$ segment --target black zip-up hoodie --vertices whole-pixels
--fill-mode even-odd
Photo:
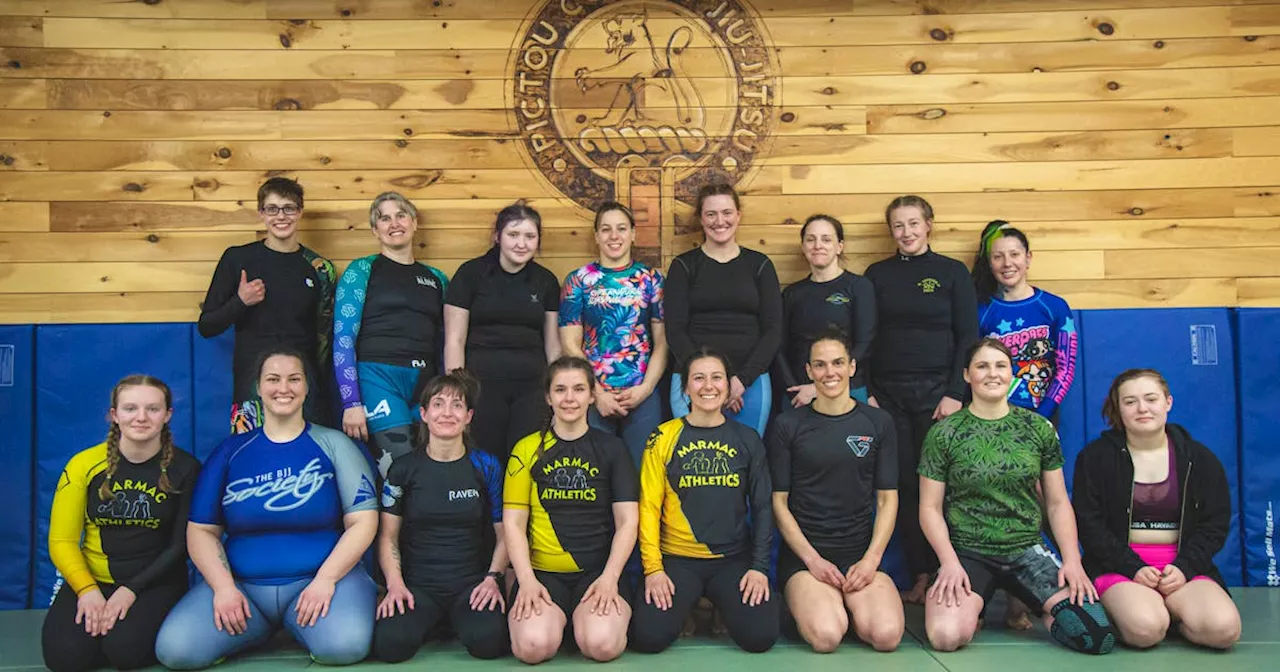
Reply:
[[[1129,538],[1134,471],[1123,429],[1110,429],[1085,447],[1076,460],[1073,484],[1073,501],[1083,553],[1083,567],[1092,578],[1108,573],[1116,573],[1132,578],[1146,564],[1128,545]],[[1177,554],[1173,562],[1189,580],[1198,575],[1208,576],[1225,587],[1224,581],[1212,558],[1223,547],[1229,530],[1232,509],[1230,490],[1225,471],[1217,457],[1179,425],[1168,424],[1165,429],[1174,449],[1181,504],[1181,528]]]

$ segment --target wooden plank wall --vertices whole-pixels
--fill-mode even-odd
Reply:
[[[593,254],[586,210],[537,175],[523,149],[510,95],[513,50],[540,0],[6,0],[0,4],[0,323],[193,320],[220,251],[256,236],[255,187],[273,173],[299,177],[308,193],[304,241],[340,263],[376,250],[367,228],[367,202],[381,190],[396,189],[415,199],[424,214],[421,255],[448,271],[485,249],[493,212],[518,197],[541,209],[547,225],[542,261],[561,275]],[[796,222],[817,211],[847,222],[849,266],[858,271],[893,248],[880,218],[884,205],[899,193],[920,193],[936,205],[936,249],[971,261],[977,231],[991,218],[1010,219],[1030,234],[1035,252],[1033,280],[1081,307],[1280,305],[1280,2],[1209,0],[757,0],[750,4],[772,43],[781,81],[768,148],[744,183],[742,242],[772,254],[786,282],[803,276]],[[684,222],[689,210],[652,186],[637,186],[632,193],[646,217],[660,218],[663,260],[695,243]],[[710,100],[732,96],[735,80],[699,81]],[[550,0],[569,9],[599,0]]]

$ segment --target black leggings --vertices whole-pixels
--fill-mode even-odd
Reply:
[[[481,378],[480,383],[480,395],[470,429],[478,447],[498,457],[504,464],[516,442],[540,429],[548,414],[542,381],[516,381],[501,379]]]
[[[395,663],[410,659],[416,654],[426,637],[446,620],[457,634],[459,640],[473,657],[483,659],[497,658],[505,653],[508,643],[507,621],[504,612],[496,608],[491,611],[474,611],[469,603],[473,585],[455,594],[435,593],[411,587],[415,603],[415,609],[376,621],[372,644],[372,656],[381,661]]]
[[[637,652],[656,653],[665,650],[677,639],[687,618],[700,597],[707,596],[720,613],[730,636],[741,649],[753,653],[764,652],[772,647],[779,635],[780,621],[777,594],[771,592],[770,598],[753,607],[743,603],[739,583],[749,567],[746,558],[695,559],[665,555],[663,559],[664,570],[675,586],[671,609],[664,611],[643,599],[643,587],[636,596],[629,636],[630,647]]]
[[[946,378],[937,375],[920,374],[912,377],[887,377],[876,380],[872,386],[878,405],[892,416],[896,430],[899,461],[899,512],[897,518],[897,525],[913,584],[919,575],[931,573],[938,568],[938,559],[922,532],[919,522],[919,482],[918,467],[922,448],[926,435],[935,422],[932,416],[943,395]]]
[[[157,664],[155,652],[156,638],[161,625],[171,609],[188,590],[185,584],[163,583],[141,590],[124,619],[117,622],[107,635],[95,638],[88,635],[83,624],[75,624],[79,597],[69,585],[62,584],[45,618],[42,630],[42,644],[44,663],[53,672],[76,672],[104,667],[126,670],[148,667]],[[108,600],[118,587],[112,584],[98,584],[104,596]]]

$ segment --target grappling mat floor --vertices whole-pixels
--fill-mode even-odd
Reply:
[[[744,672],[789,669],[810,672],[845,672],[873,667],[880,672],[983,672],[994,669],[1031,670],[1038,672],[1102,672],[1164,669],[1169,672],[1232,672],[1276,670],[1280,656],[1280,590],[1265,588],[1236,588],[1231,591],[1242,613],[1243,630],[1240,642],[1229,652],[1216,652],[1194,647],[1175,634],[1153,650],[1139,651],[1119,647],[1109,655],[1089,658],[1056,645],[1040,625],[1028,633],[1003,630],[1002,618],[989,618],[987,626],[969,647],[956,653],[940,654],[929,650],[924,633],[922,608],[907,607],[907,632],[897,652],[879,654],[851,639],[833,654],[813,654],[803,642],[784,637],[768,654],[741,653],[726,637],[697,637],[682,639],[668,651],[654,656],[628,652],[606,667],[611,670],[655,672],[662,670],[733,670]],[[0,611],[0,671],[41,670],[40,633],[44,611]],[[392,668],[381,662],[368,662],[342,669],[450,670],[510,670],[523,666],[512,657],[489,661],[472,660],[458,644],[433,642],[426,644],[414,659]],[[318,666],[285,636],[252,653],[236,657],[218,666],[218,670],[287,670]],[[581,669],[595,664],[576,654],[563,654],[536,669]],[[997,598],[988,615],[1003,614],[1003,601]]]

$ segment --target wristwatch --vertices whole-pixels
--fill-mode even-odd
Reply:
[[[500,585],[503,581],[505,576],[503,572],[499,571],[490,571],[485,574],[486,578],[493,577]]]

